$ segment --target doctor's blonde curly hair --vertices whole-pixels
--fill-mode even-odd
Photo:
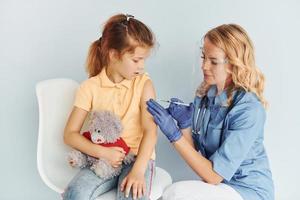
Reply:
[[[228,61],[232,66],[232,70],[227,72],[231,73],[233,85],[229,86],[227,90],[228,94],[228,105],[230,105],[232,101],[232,92],[236,89],[242,89],[248,92],[253,92],[258,98],[265,107],[267,107],[267,103],[263,95],[265,79],[263,74],[258,68],[255,63],[254,48],[252,42],[247,33],[241,26],[234,24],[223,24],[211,30],[205,34],[204,38],[207,38],[213,44],[217,47],[223,50],[227,57]],[[197,94],[202,95],[207,93],[208,87],[204,82],[198,87]]]

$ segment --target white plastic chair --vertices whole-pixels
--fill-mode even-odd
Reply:
[[[46,185],[56,192],[62,193],[71,179],[78,171],[78,169],[74,169],[69,166],[66,160],[67,153],[71,150],[63,141],[63,130],[70,112],[73,106],[74,96],[79,84],[73,80],[67,79],[51,79],[40,82],[36,85],[36,90],[39,108],[39,128],[37,154],[37,163],[39,174]],[[151,200],[156,200],[160,198],[165,188],[172,183],[171,176],[163,169],[156,166],[156,175],[154,179],[152,190],[150,197]],[[116,189],[114,189],[98,197],[97,200],[116,200]]]

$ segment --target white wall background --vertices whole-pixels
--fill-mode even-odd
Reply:
[[[187,101],[191,101],[197,84],[202,78],[199,69],[195,67],[195,47],[205,33],[211,28],[224,23],[237,23],[243,26],[248,32],[256,46],[257,63],[266,76],[266,96],[270,104],[265,132],[265,144],[270,158],[276,189],[276,200],[293,200],[300,199],[298,184],[300,177],[300,163],[298,154],[300,147],[299,88],[300,64],[299,60],[300,28],[300,2],[295,0],[277,1],[272,0],[262,1],[257,0],[247,1],[229,0],[225,1],[193,0],[181,1],[167,0],[163,1],[153,0],[149,1],[133,0],[116,1],[90,0],[85,1],[71,0],[29,0],[25,1],[9,0],[0,0],[0,132],[1,136],[0,145],[0,154],[2,158],[0,166],[0,200],[33,199],[59,199],[59,196],[45,186],[38,175],[36,164],[36,154],[38,122],[38,111],[35,93],[35,84],[41,80],[60,77],[72,78],[80,82],[87,78],[84,69],[84,62],[89,44],[100,36],[101,24],[113,14],[121,12],[133,14],[152,28],[161,46],[149,60],[147,67],[156,87],[158,98],[167,98],[177,96]],[[175,181],[186,179],[196,179],[195,174],[186,166],[163,136],[160,136],[157,149],[157,164],[170,172]]]

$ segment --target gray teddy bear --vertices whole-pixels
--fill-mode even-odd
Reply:
[[[89,167],[96,175],[103,179],[109,179],[120,174],[124,163],[125,165],[130,164],[134,159],[134,154],[130,153],[130,149],[125,142],[120,136],[123,128],[120,120],[114,113],[107,111],[96,111],[91,113],[91,118],[89,122],[88,131],[84,132],[82,135],[94,143],[107,147],[119,147],[123,148],[126,153],[124,160],[122,165],[116,168],[112,167],[110,163],[106,160],[102,158],[98,159],[90,156],[77,150],[73,150],[69,153],[67,158],[69,163],[72,167],[81,168]]]

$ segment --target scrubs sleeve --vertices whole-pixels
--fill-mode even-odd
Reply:
[[[224,130],[225,139],[219,148],[209,159],[212,162],[214,171],[216,172],[226,180],[229,181],[238,169],[241,164],[245,159],[249,151],[254,144],[255,141],[263,131],[264,124],[265,120],[265,110],[259,102],[253,103],[246,103],[238,104],[232,108],[232,109],[228,114],[228,129]]]

